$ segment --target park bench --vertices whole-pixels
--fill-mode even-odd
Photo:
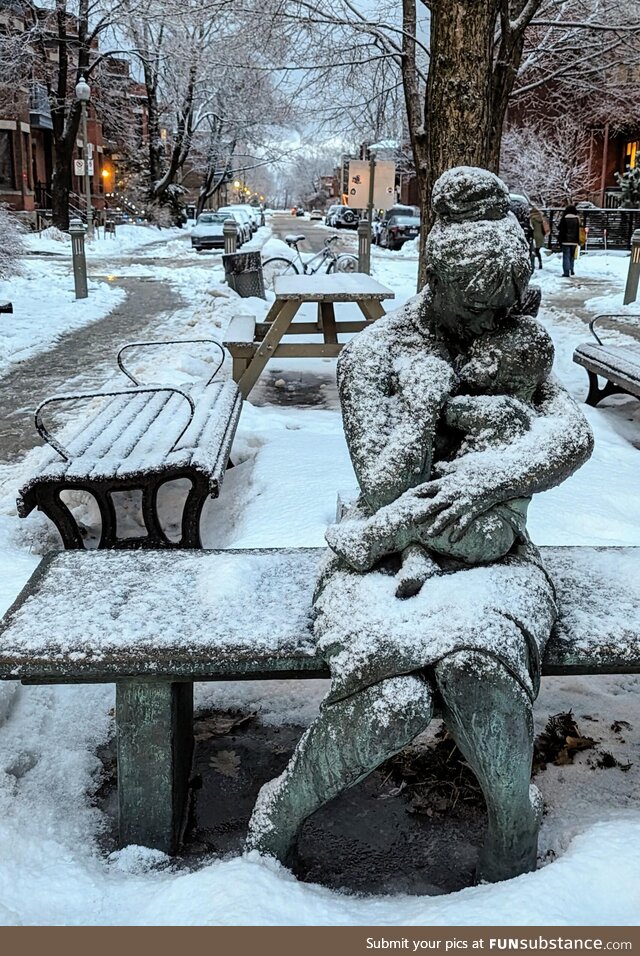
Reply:
[[[83,490],[92,494],[98,504],[101,520],[100,548],[201,548],[199,524],[206,497],[218,497],[225,472],[243,401],[234,381],[212,381],[224,361],[224,350],[215,340],[193,339],[167,342],[128,343],[118,352],[118,365],[135,387],[53,396],[40,404],[35,416],[36,428],[51,448],[34,476],[20,489],[17,505],[19,517],[26,517],[36,506],[54,522],[67,549],[85,548],[84,538],[74,515],[61,496],[63,492]],[[214,344],[221,354],[220,362],[208,382],[192,386],[189,391],[171,386],[143,386],[124,365],[123,354],[133,348],[187,343]],[[186,477],[191,483],[182,514],[180,540],[169,540],[158,515],[158,494],[164,483]],[[50,433],[43,421],[43,412],[50,406],[82,401],[86,407],[80,426],[61,442]],[[137,491],[146,534],[131,537],[119,532],[115,494]]]
[[[29,684],[115,682],[120,843],[151,846],[172,854],[181,842],[188,801],[193,747],[193,681],[328,678],[328,669],[315,648],[312,619],[312,594],[324,548],[225,551],[57,552],[46,556],[0,624],[0,678]],[[543,547],[543,559],[556,587],[560,614],[543,659],[543,676],[640,673],[640,548]]]
[[[589,381],[589,390],[585,403],[596,406],[605,398],[615,394],[628,394],[640,399],[640,347],[636,350],[628,346],[616,346],[603,343],[595,330],[596,323],[603,319],[628,320],[629,316],[621,315],[599,314],[590,322],[589,327],[597,344],[583,343],[574,350],[573,361],[587,370]],[[598,380],[599,376],[606,380],[605,386],[601,388]]]

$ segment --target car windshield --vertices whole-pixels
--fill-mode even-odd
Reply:
[[[219,214],[215,214],[204,214],[198,217],[197,224],[208,223],[223,223],[225,218],[225,217]]]
[[[402,225],[419,226],[420,222],[419,217],[407,216],[395,216],[389,221],[393,224],[398,225]]]

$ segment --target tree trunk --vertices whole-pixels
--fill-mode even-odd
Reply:
[[[431,4],[431,52],[425,103],[424,126],[426,141],[426,170],[418,169],[422,219],[419,288],[425,283],[424,242],[432,224],[431,193],[435,181],[446,170],[459,164],[495,168],[495,151],[491,146],[493,49],[496,22],[501,6],[500,0],[434,0]]]

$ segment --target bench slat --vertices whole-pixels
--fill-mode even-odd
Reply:
[[[182,396],[166,391],[118,397],[105,403],[66,443],[72,457],[70,462],[62,462],[55,451],[47,455],[38,473],[21,489],[18,505],[20,515],[28,512],[33,490],[40,483],[67,481],[127,480],[142,472],[157,473],[193,467],[207,475],[213,493],[220,483],[229,458],[230,446],[241,410],[241,399],[236,383],[229,381],[194,387],[191,393],[197,407],[193,419],[174,451],[169,451],[188,420],[189,408]]]
[[[128,677],[216,680],[249,677],[328,676],[326,666],[316,654],[312,630],[312,592],[324,548],[274,550],[212,551],[62,552],[47,556],[0,625],[0,678],[74,682],[108,681]],[[543,664],[543,674],[640,673],[640,548],[542,547],[544,562],[557,588],[560,616],[548,645]]]

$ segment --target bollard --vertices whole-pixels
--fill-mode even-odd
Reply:
[[[236,219],[225,219],[223,226],[224,244],[225,254],[231,254],[236,252],[237,246],[237,228]]]
[[[80,219],[71,219],[69,226],[69,231],[72,242],[72,257],[76,299],[88,298],[87,274],[85,251],[85,240],[86,228]]]
[[[368,219],[360,219],[357,231],[359,244],[358,253],[358,271],[362,273],[370,274],[371,229],[370,224]]]
[[[631,243],[631,256],[627,280],[624,297],[624,305],[628,304],[635,301],[637,297],[640,277],[640,229],[636,229],[632,234]]]

